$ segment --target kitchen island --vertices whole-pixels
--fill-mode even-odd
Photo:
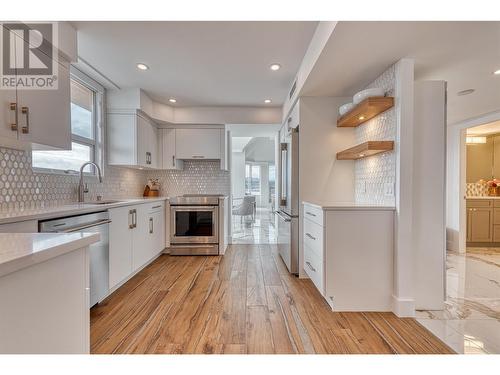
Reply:
[[[0,354],[61,354],[65,353],[80,354],[89,353],[89,260],[88,247],[99,240],[99,235],[87,233],[63,233],[59,234],[45,233],[5,233],[0,235]]]

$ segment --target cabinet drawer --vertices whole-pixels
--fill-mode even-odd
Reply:
[[[500,208],[494,208],[493,217],[493,224],[500,224]]]
[[[494,202],[493,203],[494,207],[499,207],[500,209],[500,199],[496,199],[492,201]]]
[[[500,242],[500,225],[494,225],[493,230],[493,242]]]
[[[156,201],[158,202],[150,203],[147,206],[147,211],[148,213],[152,213],[162,211],[164,210],[164,202],[162,201]]]
[[[305,204],[304,207],[304,218],[306,218],[322,226],[324,225],[323,222],[323,211],[321,208]]]
[[[303,231],[304,235],[304,245],[308,247],[315,252],[318,257],[322,260],[324,251],[323,250],[323,234],[324,228],[318,224],[306,218],[305,217],[304,223],[304,227]]]
[[[467,207],[476,207],[480,208],[485,207],[492,207],[493,205],[493,200],[481,199],[467,199],[466,204]]]
[[[304,269],[306,273],[323,296],[324,294],[323,267],[323,263],[317,255],[311,249],[304,245]]]

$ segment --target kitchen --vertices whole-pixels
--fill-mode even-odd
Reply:
[[[57,65],[57,90],[0,90],[2,127],[0,134],[0,299],[10,302],[2,308],[0,353],[88,354],[141,353],[171,354],[190,353],[274,354],[305,353],[453,353],[459,350],[415,321],[416,311],[444,311],[445,233],[446,81],[434,78],[416,80],[415,59],[400,56],[398,40],[393,40],[394,49],[372,62],[368,71],[364,59],[353,60],[349,35],[365,36],[394,27],[412,31],[407,41],[417,43],[425,32],[425,25],[395,26],[387,23],[325,22],[128,22],[51,22],[58,43],[43,39],[41,44],[53,52],[50,62]],[[232,132],[239,126],[271,127],[275,138],[276,183],[272,220],[276,230],[276,243],[233,243]],[[233,34],[250,45],[264,35],[271,35],[264,46],[256,46],[252,59],[240,57],[231,75],[219,57],[234,58],[240,50]],[[3,23],[2,28],[16,47],[33,44],[30,32],[37,24]],[[137,43],[135,52],[128,45],[138,37],[154,45],[163,43],[172,49],[169,57]],[[195,89],[177,76],[186,61],[189,82],[201,82]],[[257,86],[238,90],[242,73]],[[341,75],[348,62],[355,78]],[[423,178],[430,168],[441,178]],[[274,48],[291,35],[294,43]],[[175,36],[183,32],[185,44],[175,43]],[[212,74],[209,84],[202,84],[208,68]],[[346,54],[331,59],[341,45]],[[206,64],[193,64],[207,55]],[[206,35],[210,42],[202,43],[199,35]]]

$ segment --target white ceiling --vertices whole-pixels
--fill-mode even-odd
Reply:
[[[154,99],[167,103],[170,97],[177,98],[177,106],[264,106],[263,99],[272,98],[272,106],[282,105],[316,27],[318,22],[72,22],[78,31],[78,55],[121,88],[141,87]],[[143,62],[151,68],[147,71],[139,71],[136,67],[136,62]],[[274,73],[268,66],[276,61],[283,67]]]
[[[448,122],[452,123],[500,109],[500,76],[493,76],[492,72],[500,68],[500,22],[339,22],[303,88],[300,95],[320,96],[324,95],[339,96],[349,96],[363,88],[397,60],[406,57],[415,58],[415,80],[446,80],[448,84]],[[474,93],[466,96],[457,96],[456,92],[470,88],[476,89]]]

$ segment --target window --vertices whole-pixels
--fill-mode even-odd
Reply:
[[[248,195],[261,195],[261,190],[260,165],[256,164],[251,164],[247,163],[245,171],[245,193]]]
[[[47,172],[71,174],[79,172],[81,165],[89,160],[99,164],[101,160],[101,152],[100,115],[99,110],[102,106],[103,89],[91,79],[79,72],[74,74],[72,71],[71,82],[71,115],[72,149],[65,151],[32,151],[32,164],[34,169],[41,172]],[[88,173],[95,174],[93,166],[88,166],[83,170]]]

